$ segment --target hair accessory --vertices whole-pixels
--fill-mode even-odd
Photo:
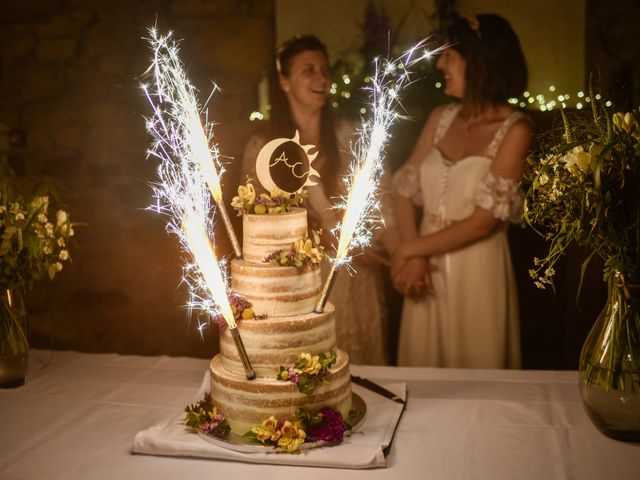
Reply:
[[[466,19],[470,28],[474,31],[479,40],[480,38],[481,40],[480,23],[476,15],[477,14],[472,13],[468,15],[467,14]]]
[[[278,74],[281,74],[281,63],[279,57],[279,53],[275,60],[275,64]]]

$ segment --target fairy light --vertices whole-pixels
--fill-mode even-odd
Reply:
[[[357,141],[352,150],[353,159],[350,164],[349,174],[344,178],[347,194],[335,208],[343,211],[342,219],[332,232],[338,236],[338,245],[335,256],[332,260],[331,270],[324,286],[320,299],[316,305],[315,312],[319,313],[324,310],[335,276],[336,269],[350,263],[351,259],[349,252],[351,248],[364,247],[370,243],[372,232],[379,219],[380,203],[378,199],[378,186],[383,167],[382,163],[385,146],[389,137],[388,132],[390,127],[399,117],[395,110],[400,100],[399,93],[410,80],[409,73],[403,66],[410,66],[421,59],[424,55],[415,56],[417,50],[424,48],[420,43],[406,52],[398,59],[385,61],[378,59],[374,60],[375,72],[371,84],[367,89],[370,93],[370,119],[362,124]]]
[[[151,106],[153,114],[146,122],[146,128],[154,140],[149,150],[149,155],[158,159],[159,163],[157,170],[159,181],[152,186],[157,203],[150,209],[168,215],[167,230],[177,236],[183,250],[194,260],[183,265],[183,281],[187,284],[189,291],[188,308],[202,310],[213,316],[220,314],[226,322],[237,346],[248,380],[255,376],[240,337],[227,295],[227,282],[209,239],[215,225],[210,212],[215,202],[222,213],[222,192],[220,187],[219,156],[217,148],[210,150],[209,145],[212,136],[211,127],[207,121],[203,127],[194,88],[188,80],[178,56],[178,48],[171,35],[159,36],[155,28],[151,28],[149,41],[153,51],[153,61],[148,71],[154,80],[152,88],[142,84],[143,90]]]

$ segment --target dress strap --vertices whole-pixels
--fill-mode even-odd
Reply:
[[[528,118],[527,115],[520,111],[516,110],[510,116],[505,119],[500,127],[496,132],[491,142],[487,148],[486,153],[487,157],[493,159],[496,157],[498,149],[503,139],[507,132],[514,123],[519,120]]]
[[[433,144],[437,145],[440,141],[443,138],[461,107],[461,103],[449,103],[443,110],[440,117],[434,136]]]

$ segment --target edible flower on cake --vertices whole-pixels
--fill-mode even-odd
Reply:
[[[289,212],[292,207],[297,207],[302,205],[307,196],[306,190],[301,190],[292,194],[286,193],[275,187],[269,194],[265,193],[257,195],[251,178],[247,178],[247,184],[238,186],[238,195],[232,198],[231,206],[238,212],[238,217],[247,214],[255,214],[259,215],[270,214],[277,214]]]
[[[324,254],[324,247],[320,245],[320,232],[313,231],[313,239],[307,237],[302,239],[296,240],[289,249],[285,249],[279,250],[271,254],[264,259],[264,263],[272,263],[281,266],[309,270],[320,265]]]
[[[318,355],[312,355],[306,352],[300,353],[297,360],[290,366],[280,366],[276,379],[283,381],[289,381],[297,385],[299,391],[304,394],[309,395],[313,394],[320,383],[327,383],[326,377],[328,376],[330,367],[336,363],[337,359],[336,351],[332,351]]]
[[[329,407],[325,407],[314,413],[303,409],[296,409],[295,418],[283,420],[272,415],[243,435],[243,438],[256,443],[281,449],[288,453],[296,453],[305,442],[313,443],[318,442],[336,443],[341,442],[347,432],[351,430],[351,425],[345,421],[339,411]],[[230,428],[224,416],[220,415],[212,401],[210,394],[206,393],[202,400],[185,408],[186,415],[184,423],[191,432],[200,432],[208,436],[219,438],[226,438],[230,432]]]
[[[183,423],[192,431],[199,431],[207,435],[222,438],[226,436],[230,431],[230,427],[226,421],[225,417],[219,414],[216,407],[213,404],[210,393],[206,393],[203,399],[192,405],[188,405],[185,409],[186,415]]]
[[[256,316],[254,312],[252,303],[236,292],[231,291],[228,297],[232,312],[236,321],[241,320],[259,319],[265,316]],[[221,313],[216,315],[212,317],[212,322],[218,326],[221,331],[227,328],[227,323]]]

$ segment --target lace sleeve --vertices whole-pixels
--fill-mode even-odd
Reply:
[[[420,176],[419,169],[413,165],[407,164],[398,170],[393,176],[392,183],[391,182],[392,191],[403,197],[410,199],[416,205],[422,206],[422,194],[420,186]]]
[[[518,223],[521,219],[523,211],[523,199],[518,187],[518,183],[513,179],[495,176],[493,173],[489,172],[477,190],[475,197],[475,202],[478,206],[491,212],[493,216],[503,221],[509,221],[513,223]]]

